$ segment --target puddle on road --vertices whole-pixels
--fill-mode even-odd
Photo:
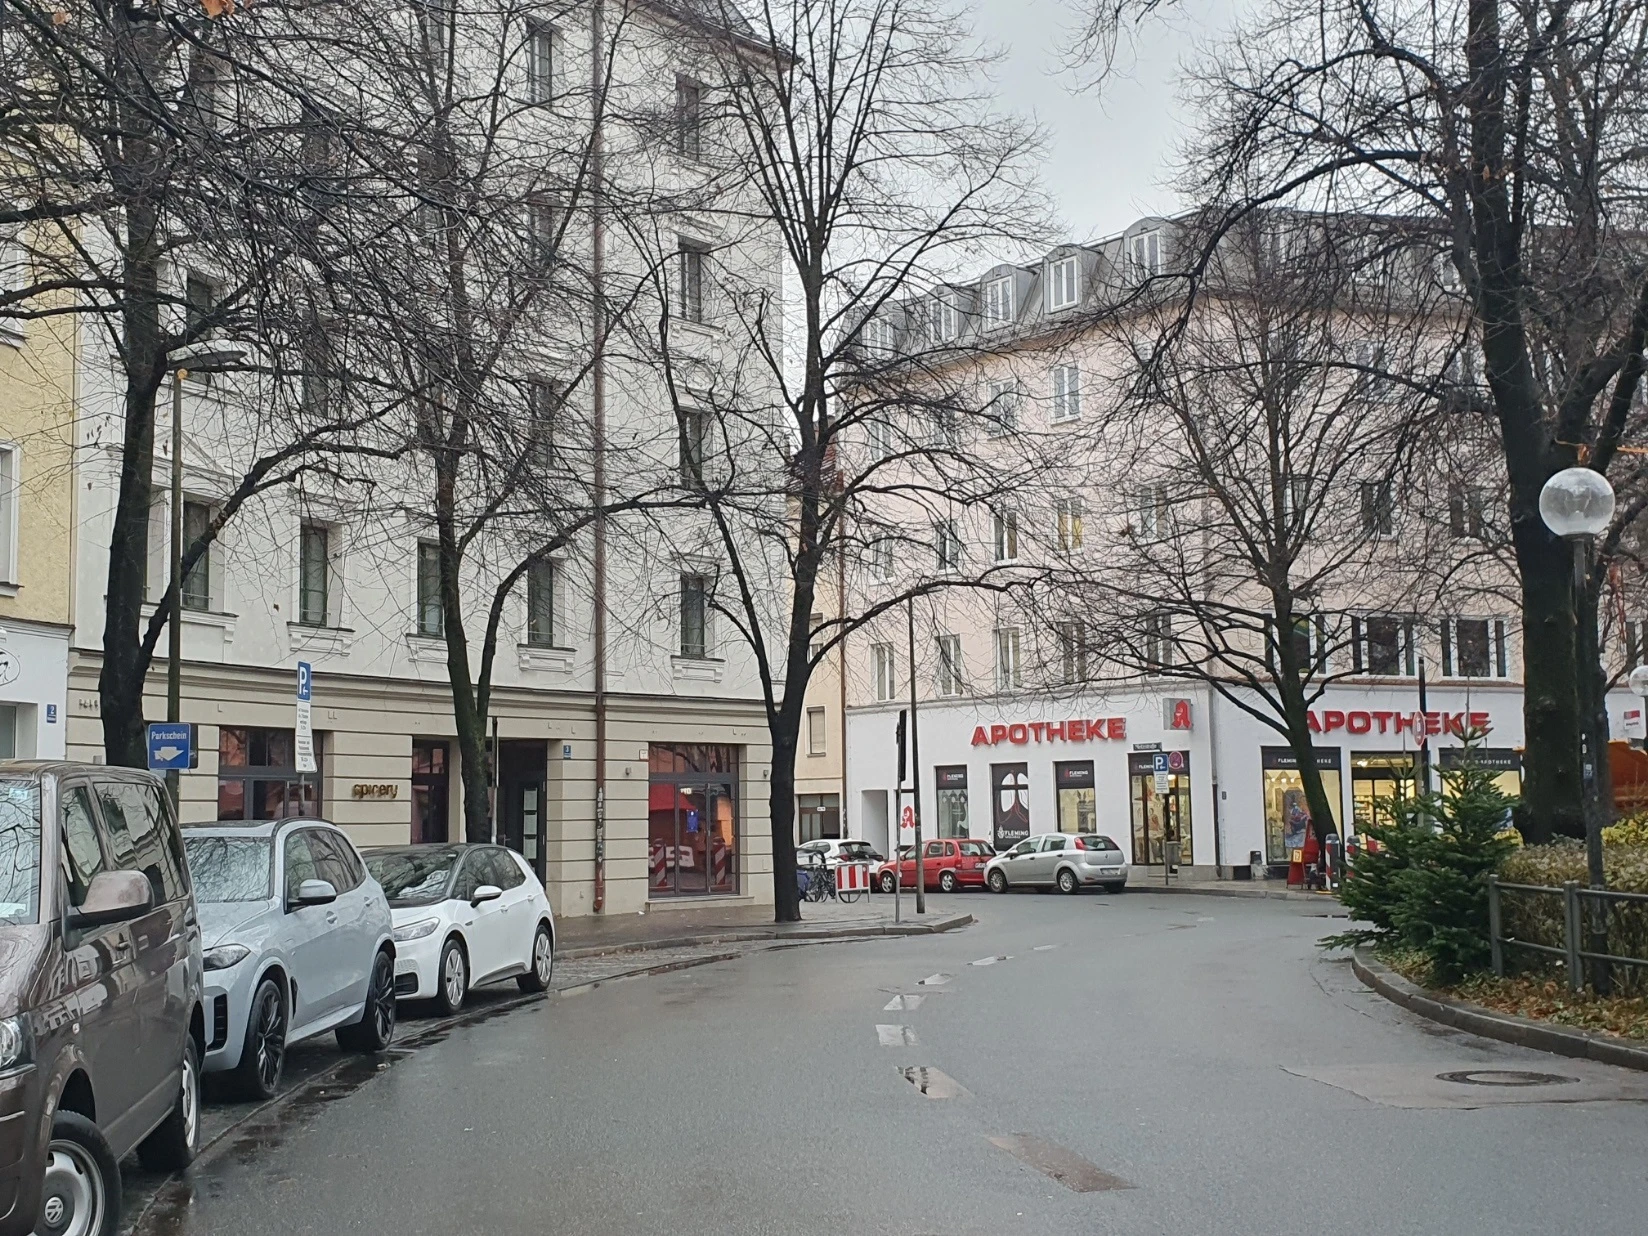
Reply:
[[[918,985],[933,987],[940,986],[949,983],[953,976],[945,973],[937,973],[926,977],[918,981]]]
[[[926,1067],[905,1067],[897,1071],[923,1094],[934,1100],[970,1097],[969,1092],[951,1077],[939,1069]]]
[[[877,1024],[876,1029],[880,1046],[887,1047],[919,1046],[919,1042],[913,1029],[907,1026],[897,1025]]]
[[[921,994],[898,994],[883,1007],[883,1011],[913,1011],[918,1008],[927,997]]]
[[[1075,1192],[1082,1193],[1131,1189],[1133,1185],[1119,1177],[1100,1168],[1075,1152],[1048,1140],[1029,1134],[1015,1133],[1004,1136],[991,1136],[990,1142],[1026,1164]]]

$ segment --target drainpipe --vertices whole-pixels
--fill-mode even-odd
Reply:
[[[847,642],[844,623],[845,607],[845,539],[837,516],[837,619],[840,624],[840,639],[838,645],[838,673],[840,724],[840,757],[842,765],[840,777],[840,811],[841,833],[843,837],[850,836],[848,809],[847,682]]]
[[[604,300],[604,140],[603,127],[605,76],[604,52],[604,9],[602,0],[594,0],[591,10],[592,52],[592,121],[590,175],[592,211],[592,261],[594,348],[592,359],[592,422],[593,490],[597,513],[593,528],[594,760],[595,797],[593,910],[599,914],[605,908],[606,774],[607,752],[606,645],[606,523],[603,510],[605,499],[605,381],[604,358],[607,324]]]

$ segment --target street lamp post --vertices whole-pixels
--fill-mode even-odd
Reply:
[[[1602,701],[1594,695],[1599,657],[1595,620],[1588,620],[1585,599],[1589,589],[1594,539],[1610,525],[1616,504],[1612,484],[1598,471],[1585,467],[1571,467],[1555,473],[1543,486],[1539,500],[1540,517],[1553,533],[1573,543],[1574,671],[1578,707],[1582,785],[1582,814],[1585,832],[1589,886],[1600,890],[1605,884],[1602,843],[1603,807],[1598,794],[1598,761],[1606,756],[1606,734],[1596,733],[1595,720]],[[1606,929],[1600,914],[1586,944],[1591,953],[1606,953]],[[1606,962],[1593,962],[1593,987],[1601,995],[1609,986]]]

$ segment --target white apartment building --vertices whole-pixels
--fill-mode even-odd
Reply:
[[[855,635],[848,655],[847,800],[841,833],[888,846],[899,806],[894,737],[897,713],[918,696],[919,754],[915,769],[926,836],[985,837],[1001,849],[1032,833],[1097,830],[1117,839],[1141,880],[1162,879],[1171,845],[1192,878],[1274,875],[1302,843],[1309,823],[1297,762],[1282,733],[1259,719],[1268,709],[1233,675],[1219,688],[1189,679],[1108,670],[1105,641],[1159,642],[1165,659],[1176,635],[1141,613],[1132,632],[1118,632],[1114,614],[1046,614],[960,587],[920,599],[912,650],[903,617]],[[1156,485],[1148,439],[1129,438],[1112,417],[1120,371],[1117,323],[1141,311],[1124,296],[1170,270],[1180,223],[1152,217],[1099,244],[1056,248],[1038,263],[996,266],[975,283],[948,286],[889,311],[899,347],[952,350],[955,364],[975,367],[979,411],[977,449],[1017,449],[999,427],[1006,419],[1058,463],[1009,505],[957,512],[933,532],[903,530],[895,563],[872,549],[852,580],[864,600],[896,581],[1051,561],[1078,565],[1098,589],[1108,568],[1141,561],[1122,550],[1152,539],[1189,497]],[[1336,472],[1346,518],[1360,523],[1374,557],[1337,577],[1334,628],[1303,637],[1332,647],[1331,677],[1309,708],[1316,755],[1340,833],[1353,833],[1402,782],[1412,784],[1422,747],[1435,768],[1456,759],[1467,730],[1486,732],[1479,755],[1517,789],[1523,736],[1518,607],[1462,570],[1457,600],[1420,608],[1418,581],[1437,557],[1477,547],[1496,492],[1489,473],[1476,474],[1482,490],[1447,490],[1415,479],[1397,503],[1388,489]],[[873,431],[864,449],[874,459],[887,434],[919,437],[926,429],[896,426]],[[1618,691],[1608,701],[1616,738],[1634,697]],[[1400,557],[1405,538],[1424,548]]]
[[[497,836],[534,862],[561,916],[730,900],[770,902],[769,745],[754,661],[734,630],[718,630],[711,601],[718,571],[697,511],[618,517],[578,531],[550,562],[527,571],[505,604],[492,695]],[[182,719],[197,726],[200,765],[180,778],[184,821],[317,814],[340,824],[362,846],[463,839],[463,793],[430,522],[420,513],[431,481],[414,459],[360,464],[367,481],[308,478],[268,490],[245,505],[183,582]],[[778,290],[777,253],[729,200],[689,191],[705,179],[694,99],[708,71],[680,14],[667,5],[629,10],[611,70],[612,115],[675,118],[653,126],[612,124],[605,151],[613,182],[649,183],[671,200],[623,228],[608,218],[598,242],[587,213],[568,222],[564,244],[584,254],[602,244],[608,300],[657,319],[654,283],[679,296],[677,336],[706,376],[758,384],[761,373],[721,373],[739,362],[713,297],[684,267],[712,253],[724,278]],[[68,755],[96,760],[101,754],[98,683],[108,549],[120,459],[121,405],[102,336],[89,324],[81,337],[73,656],[68,685]],[[609,485],[679,486],[683,468],[675,419],[656,365],[638,347],[614,347],[586,369],[566,411],[586,447],[607,452]],[[266,386],[250,378],[196,375],[181,383],[184,544],[217,510],[256,453]],[[593,41],[589,6],[547,4],[505,86],[529,95],[556,81],[588,81]],[[169,529],[169,416],[160,416],[145,620],[166,588]],[[500,561],[483,541],[471,557],[465,616],[473,665]],[[316,773],[299,772],[293,751],[297,663],[312,665]],[[165,637],[147,681],[146,717],[165,717]],[[190,279],[209,295],[213,273],[178,263],[172,274],[178,293]],[[543,338],[547,366],[578,344]],[[565,331],[576,342],[590,333],[583,320]],[[604,570],[595,569],[597,535],[604,537]],[[586,436],[604,422],[605,446]]]

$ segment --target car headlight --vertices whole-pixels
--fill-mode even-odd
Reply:
[[[29,1026],[24,1017],[19,1016],[0,1020],[0,1072],[9,1072],[32,1062],[32,1038]]]
[[[404,942],[424,938],[434,933],[440,925],[439,919],[429,918],[394,928],[392,934],[393,941]]]
[[[251,951],[248,947],[235,944],[225,944],[206,951],[203,955],[204,970],[209,971],[224,970],[233,967],[250,955]]]

